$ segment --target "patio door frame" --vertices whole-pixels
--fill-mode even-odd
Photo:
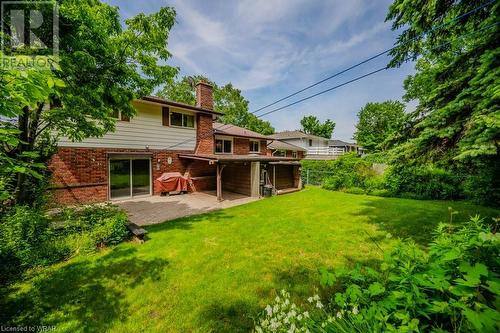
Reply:
[[[152,158],[143,156],[118,156],[114,157],[108,157],[108,196],[109,200],[118,200],[134,198],[140,197],[151,196],[152,194]],[[130,195],[116,198],[111,197],[111,160],[129,160],[129,165],[130,191]],[[131,162],[134,160],[147,160],[149,165],[148,170],[149,168],[149,193],[147,194],[133,195],[133,171],[132,167],[133,163]]]

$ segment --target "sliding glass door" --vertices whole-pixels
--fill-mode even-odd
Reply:
[[[109,160],[109,174],[110,196],[111,199],[132,197],[132,196],[145,195],[151,194],[151,186],[150,159],[123,158]]]
[[[133,159],[132,162],[132,194],[133,196],[150,194],[150,161],[143,159]]]

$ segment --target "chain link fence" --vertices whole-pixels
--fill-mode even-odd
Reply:
[[[315,185],[319,186],[322,185],[325,180],[330,177],[336,174],[332,171],[313,170],[311,169],[303,169],[301,173],[302,179],[302,183],[305,185]]]

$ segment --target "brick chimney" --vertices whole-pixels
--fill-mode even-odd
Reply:
[[[213,86],[208,83],[201,81],[199,81],[196,85],[196,106],[207,110],[213,111]]]

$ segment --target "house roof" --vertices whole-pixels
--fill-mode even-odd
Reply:
[[[215,134],[232,136],[239,137],[252,138],[264,140],[268,140],[268,137],[259,133],[240,127],[230,124],[225,124],[214,122],[213,125],[214,132]]]
[[[268,162],[278,162],[280,161],[285,162],[298,161],[301,159],[297,158],[284,157],[261,155],[239,155],[209,154],[179,154],[179,157],[182,158],[208,161],[219,162],[257,161]]]
[[[271,149],[282,150],[302,151],[307,151],[307,150],[301,147],[282,141],[280,141],[275,139],[268,141],[267,147]]]
[[[334,140],[329,140],[329,146],[357,146],[357,144],[355,143],[350,143],[340,140],[332,139]]]
[[[160,104],[164,105],[177,107],[192,110],[192,111],[205,113],[218,115],[222,115],[224,113],[217,112],[212,110],[206,109],[191,105],[174,101],[168,100],[160,97],[154,96],[145,96],[140,99],[146,101]]]
[[[326,138],[320,137],[315,135],[307,134],[299,130],[296,130],[292,131],[285,131],[269,135],[270,138],[282,140],[300,138],[316,139],[325,140],[329,140]]]

